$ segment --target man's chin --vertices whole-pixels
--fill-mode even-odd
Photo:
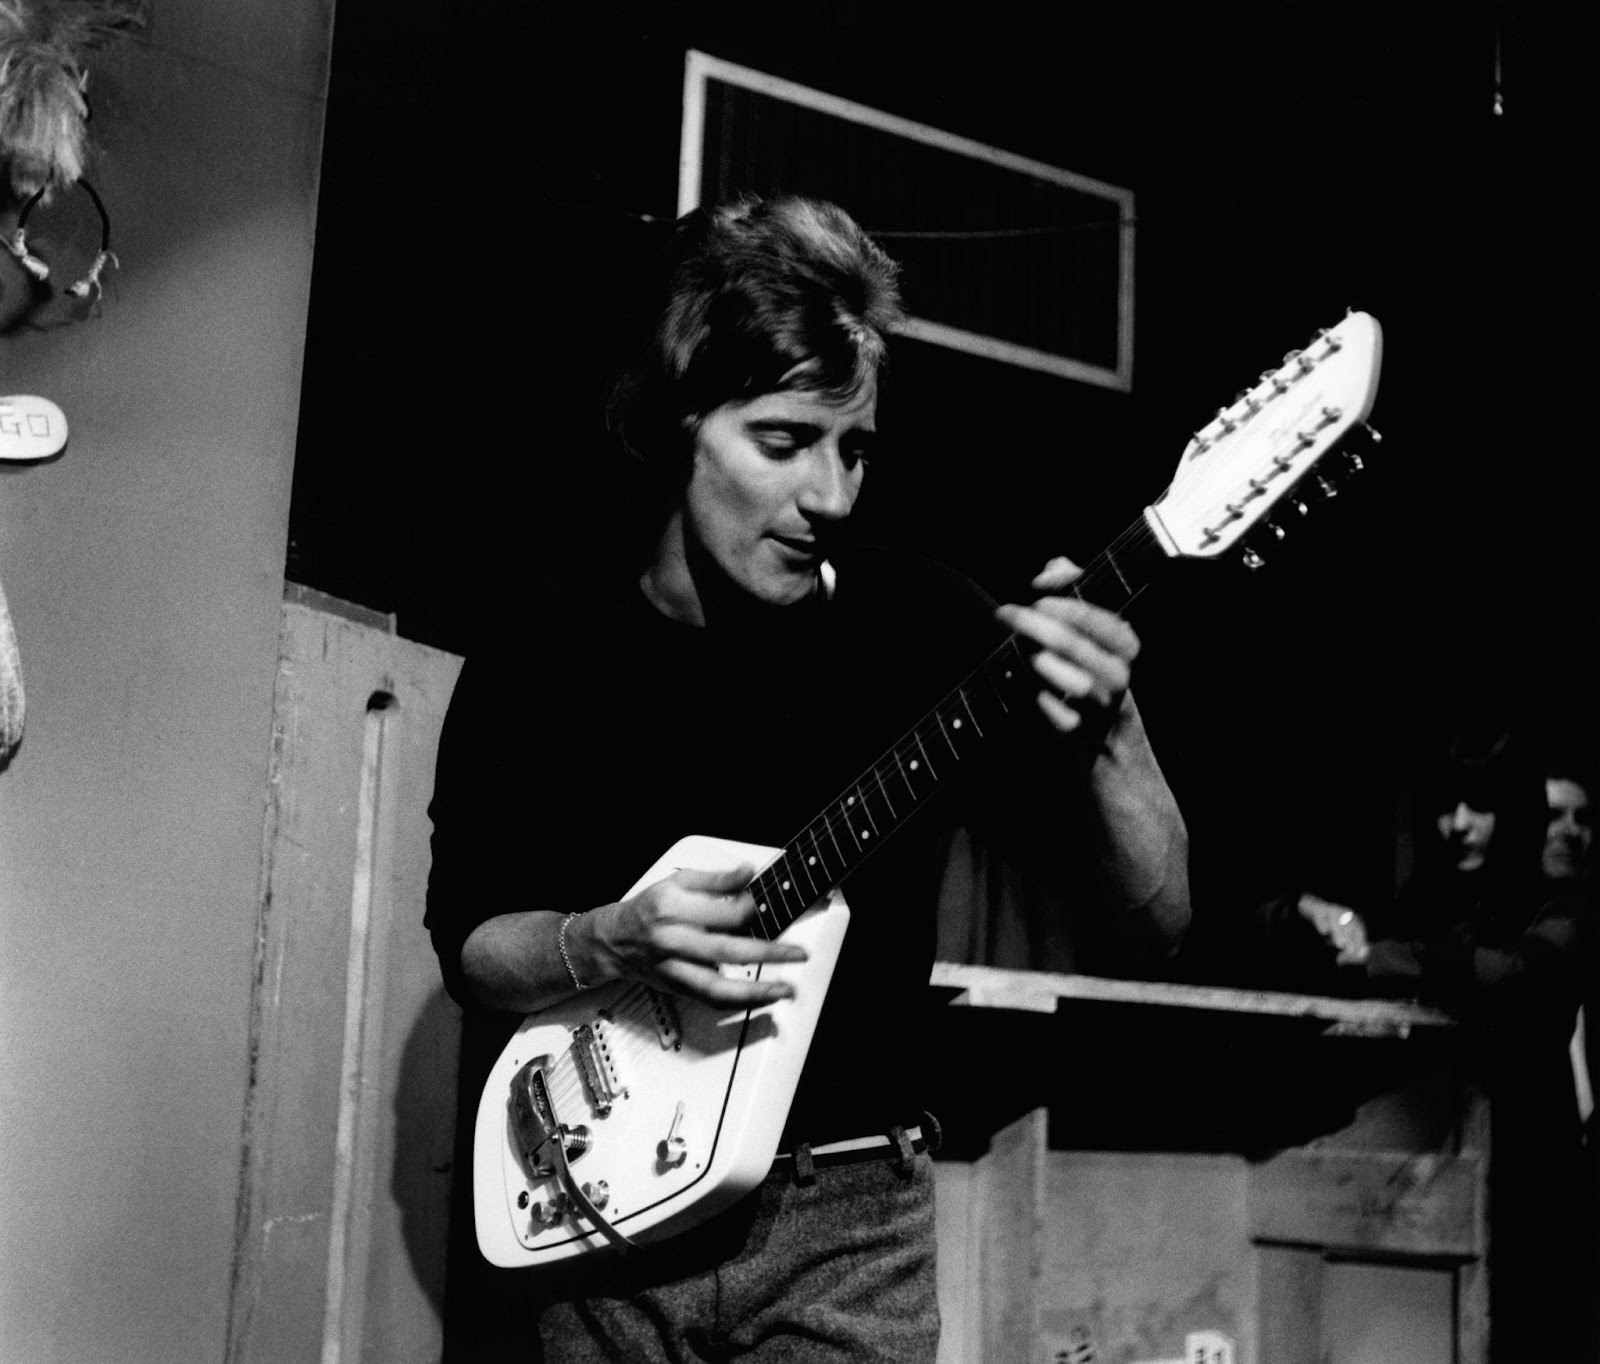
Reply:
[[[770,605],[780,607],[794,605],[810,596],[816,588],[817,574],[813,567],[803,570],[790,569],[764,576],[751,593],[759,600]]]

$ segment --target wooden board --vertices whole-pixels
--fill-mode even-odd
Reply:
[[[381,618],[291,599],[284,606],[266,805],[242,1176],[226,1360],[231,1364],[302,1360],[433,1364],[439,1356],[460,1014],[442,991],[431,945],[422,925],[430,827],[426,816],[440,727],[461,660],[392,635]]]

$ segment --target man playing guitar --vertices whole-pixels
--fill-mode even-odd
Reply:
[[[611,981],[638,981],[670,997],[730,1011],[783,1004],[798,988],[779,968],[806,956],[794,940],[759,929],[753,867],[676,871],[619,900],[607,899],[687,832],[779,846],[987,651],[1014,632],[1025,672],[1005,730],[968,763],[960,714],[942,728],[951,747],[911,758],[904,780],[962,750],[962,775],[844,882],[852,917],[788,1114],[775,1166],[757,1188],[708,1220],[623,1258],[589,1257],[528,1278],[517,1325],[526,1339],[535,1316],[550,1360],[792,1358],[934,1360],[939,1335],[934,1269],[931,1060],[921,1054],[944,840],[956,824],[981,825],[1092,892],[1107,929],[1156,958],[1174,951],[1189,919],[1186,829],[1128,689],[1139,640],[1123,619],[1068,592],[1077,568],[1056,559],[1036,578],[1033,604],[998,606],[962,575],[928,561],[846,541],[849,518],[871,463],[885,338],[900,315],[895,266],[838,207],[790,197],[689,214],[677,227],[657,328],[615,410],[615,426],[661,494],[652,536],[538,582],[518,649],[469,658],[451,705],[438,759],[428,920],[449,990],[468,1010],[526,1014]],[[829,834],[853,860],[879,831],[865,808],[854,823],[847,797]]]

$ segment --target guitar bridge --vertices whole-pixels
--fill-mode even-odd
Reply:
[[[549,1143],[561,1140],[569,1162],[588,1150],[590,1142],[588,1130],[581,1126],[566,1128],[558,1121],[549,1093],[545,1071],[551,1060],[547,1055],[531,1060],[518,1070],[511,1083],[508,1107],[512,1138],[519,1161],[531,1181],[547,1180],[556,1174],[554,1159],[549,1153]]]

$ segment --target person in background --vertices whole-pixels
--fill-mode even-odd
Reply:
[[[1600,933],[1589,934],[1588,989],[1569,1045],[1585,1146],[1583,1152],[1588,1191],[1589,1236],[1587,1250],[1588,1315],[1585,1359],[1600,1359],[1600,1293],[1593,1290],[1600,1271],[1600,1130],[1595,1097],[1600,1088]],[[1545,788],[1549,815],[1542,857],[1543,876],[1551,887],[1579,891],[1587,897],[1591,916],[1595,908],[1592,807],[1593,778],[1587,765],[1566,755],[1546,759]]]
[[[1579,794],[1568,777],[1550,782],[1509,728],[1491,725],[1462,730],[1424,777],[1418,794],[1417,867],[1392,905],[1361,909],[1302,892],[1286,904],[1323,942],[1347,992],[1412,998],[1449,1008],[1480,1033],[1484,1081],[1491,1105],[1490,1222],[1491,1344],[1498,1362],[1579,1360],[1592,1291],[1578,1081],[1570,1048],[1580,1007],[1593,984],[1590,901],[1575,876],[1585,842]]]
[[[1546,799],[1549,815],[1542,857],[1544,876],[1553,883],[1589,884],[1592,872],[1593,831],[1591,797],[1592,781],[1579,775],[1579,768],[1564,762],[1554,761],[1546,763],[1545,774]]]

